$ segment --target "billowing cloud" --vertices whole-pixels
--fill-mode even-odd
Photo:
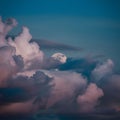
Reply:
[[[113,73],[113,69],[114,65],[113,61],[110,59],[107,60],[107,61],[101,64],[98,64],[94,70],[92,71],[92,75],[94,80],[98,81],[104,77]]]
[[[87,59],[89,58],[84,58],[76,59],[68,58],[63,54],[54,54],[50,57],[45,56],[45,55],[38,44],[34,42],[30,42],[32,37],[27,27],[23,27],[22,32],[17,36],[14,39],[10,37],[8,38],[6,37],[9,31],[17,24],[16,20],[11,18],[3,22],[0,17],[0,115],[32,115],[37,113],[39,114],[43,109],[46,114],[50,110],[56,111],[58,113],[81,113],[79,114],[86,113],[95,113],[96,111],[102,113],[107,109],[107,111],[113,110],[119,112],[120,110],[120,99],[119,95],[120,89],[120,75],[115,73],[114,69],[114,65],[113,60],[109,59],[105,62],[97,60],[93,58]]]
[[[86,113],[91,112],[92,112],[96,109],[95,108],[99,102],[99,98],[101,98],[104,94],[102,90],[102,89],[99,88],[95,85],[97,84],[92,83],[89,85],[88,86],[84,94],[83,95],[79,95],[77,99],[77,101],[79,105],[80,108],[79,108],[81,112],[88,112]]]
[[[35,42],[30,42],[30,41],[32,38],[31,34],[29,33],[29,29],[27,27],[23,27],[22,32],[12,40],[12,38],[8,38],[8,44],[15,48],[16,50],[15,55],[17,55],[18,57],[18,55],[22,57],[24,62],[24,69],[26,70],[30,69],[28,70],[35,69],[51,69],[56,67],[61,64],[63,64],[63,59],[64,59],[64,64],[66,61],[66,57],[64,54],[64,58],[61,59],[59,58],[62,58],[57,56],[57,59],[56,58],[52,56],[48,58],[44,56],[44,53],[40,50],[40,46]],[[59,59],[58,61],[58,57]]]
[[[43,57],[44,57],[43,53],[39,48],[39,47],[36,42],[29,43],[32,37],[30,33],[29,34],[29,29],[25,27],[23,27],[23,30],[21,34],[16,37],[15,37],[14,41],[9,38],[9,39],[8,43],[12,46],[16,48],[16,55],[21,55],[23,58],[25,65],[25,69],[29,67],[32,63],[31,61],[35,61],[33,60],[41,62],[43,61]]]
[[[0,78],[0,86],[6,86],[6,80],[16,73],[18,71],[19,67],[16,63],[16,62],[13,57],[15,55],[16,49],[12,46],[10,46],[7,42],[5,38],[6,34],[15,26],[16,26],[17,23],[16,20],[11,18],[6,20],[5,22],[2,22],[2,20],[0,17],[0,75],[1,73]]]
[[[56,71],[52,71],[50,72],[46,71],[46,75],[47,74],[53,77],[53,82],[54,86],[51,93],[50,97],[48,101],[47,107],[51,107],[60,102],[60,101],[67,100],[69,103],[69,101],[73,102],[71,100],[75,99],[75,98],[78,93],[78,92],[82,92],[84,90],[87,83],[86,79],[82,77],[83,76],[74,72],[66,72]],[[66,104],[68,103],[63,103]]]
[[[49,95],[46,105],[46,109],[52,108],[56,108],[58,105],[57,111],[65,110],[66,109],[62,106],[68,105],[67,104],[71,103],[72,108],[74,103],[73,103],[76,99],[76,97],[77,95],[82,93],[85,89],[87,85],[87,81],[86,78],[85,78],[80,74],[74,72],[68,71],[53,71],[41,70],[40,74],[42,72],[47,76],[53,80],[50,83],[50,85],[52,85],[51,93]],[[18,77],[20,75],[24,76],[28,76],[29,77],[34,76],[35,78],[36,71],[32,70],[34,71],[28,71],[20,73],[18,73]],[[40,79],[42,79],[42,78],[39,74],[36,76]],[[65,102],[67,99],[67,103]],[[37,80],[37,78],[34,79]],[[61,108],[62,107],[64,108]]]
[[[23,75],[19,75],[12,77],[14,78],[8,79],[7,86],[9,87],[5,88],[0,88],[0,92],[1,96],[0,103],[1,110],[0,108],[0,114],[8,114],[17,115],[32,114],[37,111],[44,108],[45,110],[46,103],[47,101],[53,85],[51,82],[52,80],[52,78],[50,78],[42,72],[41,71],[37,71],[30,77]]]

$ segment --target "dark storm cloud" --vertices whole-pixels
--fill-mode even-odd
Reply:
[[[95,58],[86,58],[74,59],[68,58],[66,62],[66,56],[62,54],[55,54],[50,57],[46,57],[43,52],[40,48],[42,47],[35,42],[30,42],[32,38],[27,27],[23,27],[22,31],[19,35],[14,38],[14,40],[10,37],[6,39],[7,32],[11,29],[16,25],[15,19],[8,19],[6,22],[0,21],[0,116],[7,115],[28,115],[39,114],[43,109],[45,114],[51,110],[56,111],[56,113],[81,113],[81,115],[86,114],[90,114],[90,113],[94,114],[98,112],[101,116],[102,113],[107,113],[112,110],[116,113],[120,111],[120,100],[119,96],[120,88],[120,75],[114,73],[114,65],[113,60],[109,59],[104,62],[100,62],[99,60],[95,60]],[[46,45],[54,45],[51,47],[58,46],[63,46],[70,50],[69,47],[55,43],[49,43],[48,40],[46,44],[43,41],[43,45],[48,44]]]

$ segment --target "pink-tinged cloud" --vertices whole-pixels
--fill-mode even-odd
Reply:
[[[43,53],[39,48],[38,44],[34,42],[30,43],[29,43],[32,37],[30,33],[29,34],[29,29],[27,27],[23,27],[22,31],[17,37],[16,36],[14,41],[11,39],[10,38],[8,42],[11,46],[15,47],[16,51],[15,55],[16,53],[16,55],[20,55],[24,58],[23,59],[25,65],[25,69],[27,69],[30,65],[31,67],[32,62],[35,61],[39,61],[39,63],[43,61],[44,54]]]
[[[86,79],[80,74],[78,74],[74,72],[71,72],[67,71],[69,72],[54,71],[48,72],[50,71],[45,71],[46,74],[52,77],[53,77],[53,81],[52,82],[54,86],[52,89],[50,96],[49,100],[48,98],[47,108],[54,106],[55,104],[61,102],[59,101],[68,99],[70,100],[75,97],[75,95],[74,97],[76,91],[79,89],[83,90],[85,87],[87,83]]]
[[[0,115],[5,115],[10,114],[14,115],[17,114],[19,115],[36,113],[42,109],[47,110],[51,109],[55,109],[57,113],[62,112],[72,112],[87,113],[94,112],[101,109],[101,106],[109,107],[109,109],[113,109],[119,111],[119,104],[120,98],[118,94],[120,91],[119,83],[120,77],[114,74],[114,68],[113,70],[114,65],[113,60],[109,59],[105,62],[100,63],[100,62],[92,60],[80,59],[73,61],[62,54],[55,54],[50,57],[45,56],[43,52],[38,44],[34,42],[30,42],[32,37],[27,27],[23,27],[22,32],[17,36],[13,40],[11,37],[7,38],[6,36],[9,31],[14,27],[15,27],[17,23],[15,19],[9,19],[6,21],[4,23],[0,17]]]
[[[103,89],[98,88],[96,84],[92,83],[89,85],[88,86],[84,94],[83,95],[79,95],[77,99],[77,101],[79,106],[80,112],[86,112],[84,113],[88,112],[86,113],[92,112],[96,109],[95,108],[99,103],[99,98],[101,98],[104,94],[102,90]]]
[[[1,110],[0,108],[0,116],[2,114],[3,115],[7,115],[5,114],[12,115],[27,115],[32,114],[38,110],[39,106],[39,104],[33,104],[35,98],[32,99],[26,102],[21,102],[8,104],[3,106],[0,106]]]

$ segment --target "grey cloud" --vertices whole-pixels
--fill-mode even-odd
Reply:
[[[92,75],[93,79],[97,82],[98,81],[104,77],[113,73],[114,64],[112,60],[110,59],[107,60],[107,61],[101,64],[98,63],[98,64],[94,70],[92,71]]]
[[[0,81],[0,86],[4,84],[5,85],[6,85],[5,81],[14,74],[16,73],[17,66],[12,56],[13,53],[14,55],[14,48],[10,46],[3,46],[5,47],[0,47],[0,74],[1,72]]]
[[[5,38],[7,34],[11,29],[17,25],[17,23],[15,19],[11,18],[7,19],[4,23],[2,20],[2,17],[0,17],[0,46],[8,44],[7,43],[5,39]]]
[[[70,71],[54,71],[41,70],[42,72],[37,71],[39,70],[34,71],[36,70],[32,71],[28,71],[21,73],[18,74],[18,76],[27,76],[32,79],[33,77],[35,81],[34,83],[40,87],[38,88],[43,90],[42,91],[43,93],[39,93],[38,97],[36,98],[36,102],[40,102],[41,97],[42,98],[41,96],[44,92],[44,96],[46,94],[48,97],[47,102],[44,98],[42,105],[45,101],[45,108],[48,109],[55,109],[57,113],[58,112],[66,112],[65,110],[67,110],[67,112],[77,110],[74,109],[77,109],[77,105],[75,101],[76,101],[77,96],[83,93],[86,88],[87,84],[87,80],[80,74]],[[45,85],[46,85],[48,90],[49,86],[46,82],[48,82],[48,78],[53,80],[50,82],[50,86],[52,86],[51,92],[50,93],[48,92],[45,93],[44,91],[46,91]],[[41,81],[42,83],[42,78],[44,78],[43,81],[46,80],[46,81],[45,84],[43,84],[41,83],[42,86],[39,86],[39,82]],[[18,83],[17,87],[18,86],[21,84],[17,82]],[[23,81],[23,77],[22,79],[19,81]],[[11,84],[13,85],[15,82],[15,81]],[[34,90],[35,92],[35,87]],[[24,82],[25,84],[25,81]]]
[[[77,47],[65,44],[55,42],[41,39],[34,39],[34,38],[30,41],[33,42],[34,41],[38,43],[39,46],[41,46],[41,49],[49,49],[47,50],[51,49],[58,50],[62,50],[75,51],[80,51],[83,49],[78,47]]]
[[[80,73],[85,76],[89,79],[90,79],[91,73],[96,66],[98,62],[98,61],[92,58],[89,59],[85,58],[80,58],[76,59],[72,58],[68,58],[66,63],[63,64],[58,66],[58,68],[60,71],[64,71],[69,70],[75,71],[79,73]]]
[[[99,81],[98,85],[103,89],[105,95],[102,99],[102,103],[104,107],[105,105],[107,108],[114,109],[116,111],[120,111],[120,102],[119,104],[120,98],[119,94],[120,90],[120,75],[118,74],[113,74],[111,75],[106,77]]]
[[[9,86],[6,88],[1,88],[0,91],[1,98],[0,101],[1,105],[0,103],[1,110],[0,108],[0,114],[14,114],[12,115],[19,114],[17,115],[23,114],[21,115],[28,114],[32,114],[40,109],[45,109],[45,106],[52,87],[52,84],[48,84],[50,83],[52,79],[45,75],[43,72],[39,71],[38,73],[38,71],[30,77],[24,76],[16,76],[10,79],[9,80],[7,84]],[[18,109],[19,108],[21,109]]]
[[[24,63],[23,58],[19,55],[14,55],[13,58],[18,67],[18,71],[19,71],[24,68]]]

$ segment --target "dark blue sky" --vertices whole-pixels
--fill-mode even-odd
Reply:
[[[9,0],[1,0],[0,3],[0,14],[8,16],[22,15],[41,15],[45,14],[62,15],[72,15],[90,17],[99,17],[115,19],[120,19],[120,6],[120,1],[118,0]]]

